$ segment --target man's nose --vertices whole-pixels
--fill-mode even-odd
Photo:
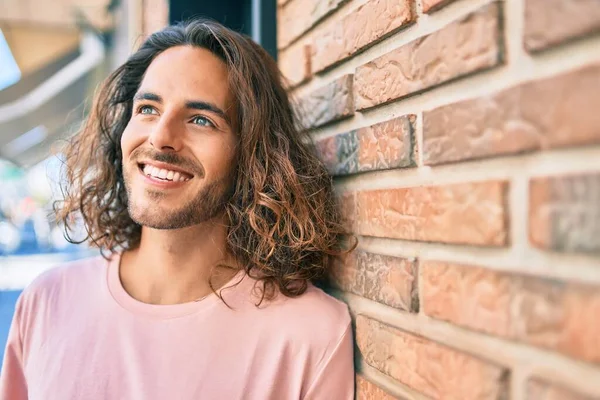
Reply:
[[[177,126],[177,122],[171,119],[165,118],[163,117],[158,124],[154,125],[149,135],[149,142],[155,149],[163,151],[180,151],[182,146],[182,139]]]

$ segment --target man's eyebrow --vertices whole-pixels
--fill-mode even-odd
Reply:
[[[186,108],[191,109],[205,111],[209,111],[218,115],[226,121],[231,126],[231,122],[229,116],[220,108],[214,104],[206,101],[195,100],[197,101],[187,101],[185,104]],[[162,97],[154,93],[150,92],[139,92],[135,94],[134,99],[136,101],[143,100],[154,101],[162,104]]]
[[[199,110],[209,111],[214,113],[218,115],[222,118],[230,125],[230,120],[227,114],[220,108],[214,104],[209,102],[203,101],[186,101],[186,108],[190,109]]]
[[[159,95],[149,92],[139,92],[135,94],[134,99],[135,100],[145,100],[154,101],[160,103],[162,103],[162,99]]]

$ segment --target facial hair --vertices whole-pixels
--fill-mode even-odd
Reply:
[[[133,192],[131,175],[138,171],[130,171],[137,167],[137,163],[133,163],[134,166],[124,170],[124,180],[127,196],[128,212],[133,221],[142,226],[157,229],[181,229],[202,223],[214,218],[225,210],[233,191],[231,174],[217,180],[209,183],[192,199],[178,207],[167,210],[160,207],[142,206],[137,203]],[[158,203],[166,196],[164,192],[146,189],[144,195]],[[204,179],[197,176],[193,179]],[[158,161],[167,161],[161,159]]]

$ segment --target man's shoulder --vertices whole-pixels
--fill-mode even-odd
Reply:
[[[56,265],[41,273],[35,278],[31,282],[23,291],[22,296],[26,299],[34,301],[47,296],[53,293],[62,292],[77,287],[85,287],[87,283],[95,281],[105,268],[107,262],[102,256],[97,256],[64,262]]]
[[[291,312],[304,318],[310,318],[314,323],[318,323],[322,325],[330,324],[344,329],[350,322],[350,316],[347,304],[330,295],[321,289],[311,284],[303,294],[297,297],[286,299],[287,308],[286,312]]]
[[[326,293],[321,289],[310,284],[302,295],[295,297],[285,297],[280,294],[272,302],[268,302],[264,307],[258,306],[257,314],[263,313],[271,321],[264,321],[269,325],[277,325],[279,333],[286,333],[298,339],[304,339],[310,337],[316,340],[325,340],[327,345],[343,336],[350,326],[351,320],[348,305]]]

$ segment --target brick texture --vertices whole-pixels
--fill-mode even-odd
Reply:
[[[500,64],[501,60],[500,10],[497,3],[492,3],[458,21],[428,36],[418,39],[364,65],[357,68],[355,77],[356,107],[360,110],[368,108],[407,96],[468,74],[487,69]]]
[[[311,78],[312,74],[311,61],[311,55],[310,57],[311,48],[309,44],[303,44],[298,46],[295,45],[284,51],[279,53],[279,67],[282,73],[287,80],[290,87],[294,87],[303,82]]]
[[[358,248],[329,265],[327,290],[349,303],[356,330],[357,357],[356,386],[358,399],[393,399],[392,392],[413,398],[460,400],[477,399],[600,400],[600,305],[600,283],[593,269],[600,264],[600,173],[597,160],[600,144],[600,0],[278,0],[278,63],[299,106],[300,122],[312,136],[316,151],[331,175],[345,231],[342,239],[358,239]],[[365,363],[387,375],[384,386],[378,388],[381,376]]]
[[[585,36],[595,32],[600,32],[600,2],[596,0],[525,0],[525,10],[524,43],[526,48],[531,51],[537,51],[551,47],[573,39]]]
[[[337,288],[402,310],[414,312],[418,311],[417,278],[417,266],[414,260],[396,257],[375,254],[362,251],[354,251],[335,265],[331,272],[332,281]]]
[[[596,321],[600,311],[600,292],[597,288],[579,285],[540,280],[530,279],[524,281],[522,286],[517,289],[514,306],[518,317],[515,322],[514,330],[516,339],[531,344],[559,351],[572,357],[595,363],[600,363],[600,326],[589,321]]]
[[[354,54],[399,29],[407,26],[414,21],[414,14],[411,0],[371,0],[343,18],[340,23],[333,25],[314,40],[313,49],[313,60],[315,71],[319,71]]]
[[[301,114],[302,125],[306,128],[313,128],[334,121],[348,117],[354,114],[353,81],[353,76],[350,74],[342,77],[325,86],[318,89],[302,98],[299,103],[299,111]]]
[[[423,121],[423,158],[425,164],[430,165],[551,148],[574,146],[600,142],[600,116],[595,105],[600,103],[600,64],[595,64],[557,76],[524,84],[493,95],[457,103],[424,112]]]
[[[506,389],[505,370],[493,364],[420,337],[405,332],[361,315],[356,318],[356,340],[362,356],[368,364],[408,386],[433,398],[439,399],[444,398],[470,400],[500,399]]]
[[[302,34],[310,29],[316,24],[349,0],[292,0],[278,10],[277,41],[279,48],[285,48]]]
[[[341,211],[341,223],[346,231],[351,232],[353,231],[357,221],[356,214],[356,192],[344,192],[339,194],[337,199],[339,207]]]
[[[530,187],[529,233],[531,242],[536,246],[541,248],[564,252],[589,252],[596,253],[600,252],[600,173],[547,177],[532,180]]]
[[[594,400],[596,399],[582,395],[570,390],[560,387],[548,382],[533,379],[529,381],[527,385],[527,391],[526,400]]]
[[[343,175],[361,172],[414,166],[413,156],[415,115],[401,116],[394,119],[327,138],[317,142],[317,147],[320,157],[332,175]]]
[[[502,181],[490,181],[491,182],[453,184],[449,185],[366,191],[357,192],[354,198],[346,197],[346,208],[342,210],[346,215],[346,219],[352,231],[360,235],[422,241],[493,246],[502,246],[508,244],[507,208],[506,201],[507,183]]]
[[[422,261],[422,268],[421,272],[422,286],[423,311],[429,316],[449,321],[458,325],[501,336],[508,336],[510,332],[510,307],[513,281],[508,276],[482,268],[460,266],[447,263],[428,261]]]
[[[503,273],[476,267],[437,262],[426,261],[421,263],[422,294],[423,300],[422,308],[425,314],[462,326],[487,333],[520,341],[564,353],[569,356],[593,363],[600,363],[600,326],[588,323],[600,315],[600,291],[596,287],[562,283],[550,280]]]
[[[430,13],[439,9],[456,0],[422,0],[422,9],[424,13]]]
[[[356,377],[356,400],[394,400],[399,398],[393,396],[374,384],[358,375]]]

